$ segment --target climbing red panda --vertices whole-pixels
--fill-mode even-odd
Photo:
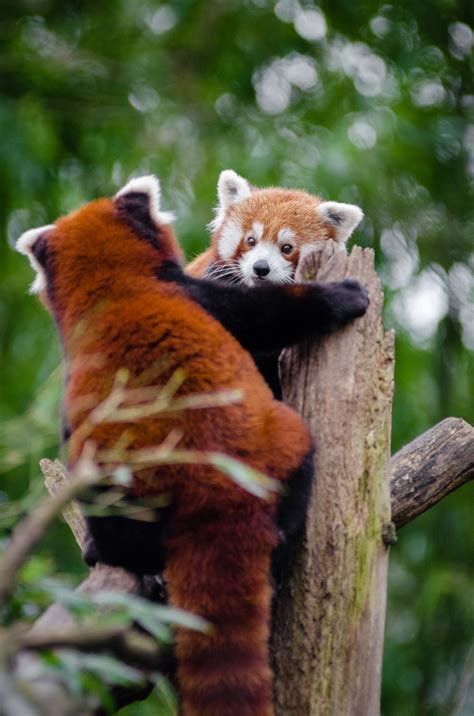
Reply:
[[[344,250],[346,242],[363,217],[363,212],[358,206],[332,201],[324,202],[318,197],[301,190],[278,188],[257,189],[231,169],[220,173],[217,187],[218,201],[215,218],[210,225],[212,235],[210,248],[190,262],[185,270],[187,274],[196,277],[203,277],[251,286],[261,286],[267,283],[285,284],[294,282],[295,273],[298,263],[319,242],[332,238]],[[254,360],[278,399],[282,396],[278,374],[278,354],[268,355],[253,353]]]
[[[288,510],[282,510],[283,499],[263,500],[240,487],[211,465],[172,464],[133,469],[129,498],[167,494],[170,501],[165,518],[150,523],[123,516],[88,516],[88,524],[97,559],[142,574],[156,574],[164,568],[170,604],[205,617],[213,627],[208,635],[178,628],[176,639],[177,672],[182,712],[185,716],[272,716],[272,690],[268,651],[271,588],[269,578],[271,554],[278,542],[280,526],[290,532],[300,527],[311,478],[311,437],[303,421],[289,408],[274,399],[244,347],[275,350],[299,340],[306,334],[340,326],[365,313],[368,303],[367,292],[355,281],[267,287],[258,290],[186,277],[181,267],[181,252],[169,224],[170,216],[160,210],[160,188],[154,176],[132,179],[113,199],[99,199],[46,227],[27,232],[18,239],[17,250],[27,255],[37,274],[32,290],[41,294],[59,329],[67,367],[64,409],[69,434],[68,449],[69,466],[73,470],[82,453],[86,438],[95,444],[98,455],[117,446],[126,435],[128,450],[160,445],[174,429],[181,432],[180,448],[225,453],[291,487]],[[185,378],[174,397],[233,389],[243,389],[242,401],[227,405],[153,415],[129,422],[99,422],[90,419],[93,411],[109,396],[117,371],[127,368],[130,389],[156,384],[156,365],[163,384],[180,369]]]

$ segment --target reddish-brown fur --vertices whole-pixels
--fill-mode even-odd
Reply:
[[[301,247],[331,238],[335,239],[335,228],[317,217],[316,206],[322,202],[319,198],[304,191],[278,188],[253,189],[249,197],[240,203],[231,204],[226,210],[224,223],[212,234],[210,247],[188,264],[185,270],[191,276],[202,277],[212,264],[223,261],[219,253],[218,243],[225,223],[237,219],[242,227],[243,238],[231,259],[237,259],[252,247],[246,244],[244,238],[251,231],[253,223],[257,221],[264,225],[263,239],[277,243],[278,233],[283,227],[293,230],[296,244],[292,253],[283,257],[296,268],[299,260]]]
[[[177,243],[169,226],[159,226],[160,251],[154,248],[117,217],[117,206],[106,198],[92,203],[59,221],[48,234],[48,305],[57,320],[64,347],[69,373],[65,399],[66,414],[72,433],[69,445],[70,465],[74,466],[83,448],[86,435],[84,424],[92,409],[108,396],[117,370],[126,367],[130,374],[129,387],[166,381],[179,366],[187,376],[177,395],[241,388],[246,392],[242,403],[163,415],[128,424],[98,424],[88,436],[101,449],[113,447],[126,430],[129,447],[158,446],[175,427],[182,430],[181,448],[216,450],[242,460],[278,480],[285,480],[311,449],[307,427],[291,409],[273,399],[250,356],[228,332],[177,285],[155,279],[162,261],[179,256]],[[246,492],[214,468],[208,466],[174,465],[149,468],[134,474],[133,492],[138,495],[169,494],[175,507],[172,532],[167,543],[167,579],[170,604],[204,616],[213,624],[212,634],[206,635],[183,629],[178,630],[176,645],[182,710],[186,716],[268,716],[272,714],[268,640],[271,589],[269,585],[270,555],[277,542],[275,523],[275,501],[264,501]],[[206,511],[214,517],[205,523],[199,517]]]

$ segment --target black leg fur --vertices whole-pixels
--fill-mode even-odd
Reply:
[[[279,528],[286,535],[294,535],[303,525],[311,494],[314,470],[314,448],[305,457],[301,464],[291,475],[286,483],[287,491],[279,503],[277,513],[277,523]]]
[[[272,574],[276,591],[280,588],[291,556],[293,552],[294,546],[302,535],[313,483],[314,467],[314,448],[305,457],[302,463],[292,474],[287,482],[287,492],[279,502],[277,514],[277,524],[282,536],[282,541],[274,551],[272,558]]]
[[[300,341],[307,335],[322,335],[345,325],[351,320],[364,314],[369,302],[367,290],[357,281],[352,279],[329,283],[314,282],[305,284],[281,285],[271,284],[254,288],[232,285],[223,281],[198,279],[186,276],[179,265],[168,262],[161,267],[157,275],[158,280],[168,280],[182,285],[190,296],[218,320],[234,335],[244,348],[254,353],[277,352]]]
[[[271,390],[275,399],[280,400],[282,399],[282,394],[279,376],[279,370],[278,366],[279,356],[279,352],[269,354],[253,354],[252,356],[259,371],[264,378]]]
[[[87,517],[89,534],[84,555],[87,564],[98,562],[122,568],[139,575],[156,574],[163,572],[165,566],[164,533],[164,527],[160,521],[154,522],[147,522],[120,516],[110,517]]]
[[[86,542],[83,554],[83,558],[89,566],[93,566],[98,562],[126,569],[139,575],[158,574],[163,572],[165,565],[165,544],[170,515],[170,507],[152,510],[155,520],[151,521],[138,519],[122,515],[86,516],[89,533]]]

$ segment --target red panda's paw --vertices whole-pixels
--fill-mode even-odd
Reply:
[[[327,285],[327,298],[332,309],[333,319],[336,324],[341,326],[356,318],[363,316],[366,312],[370,302],[369,295],[367,288],[361,284],[355,279],[347,279],[342,281],[329,283]]]
[[[95,567],[99,560],[99,556],[95,542],[91,534],[89,533],[85,537],[84,546],[82,552],[82,556],[85,564],[91,568]]]

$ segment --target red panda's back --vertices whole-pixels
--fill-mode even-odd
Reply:
[[[308,430],[301,419],[289,408],[274,400],[270,391],[250,356],[220,323],[174,285],[157,283],[153,290],[106,304],[95,312],[90,325],[84,325],[76,345],[75,367],[66,391],[67,413],[73,421],[73,431],[83,422],[92,409],[109,395],[117,372],[125,368],[129,374],[128,387],[163,386],[179,372],[182,380],[173,397],[177,399],[194,394],[213,394],[224,391],[241,391],[243,399],[222,406],[180,410],[142,419],[128,428],[135,448],[160,444],[172,429],[179,429],[183,435],[180,445],[188,449],[205,451],[214,450],[242,459],[258,469],[278,477],[299,464],[309,448]],[[120,422],[95,426],[93,438],[101,444],[110,447],[119,441],[125,427]],[[83,438],[80,429],[71,441],[72,462],[82,449]]]

